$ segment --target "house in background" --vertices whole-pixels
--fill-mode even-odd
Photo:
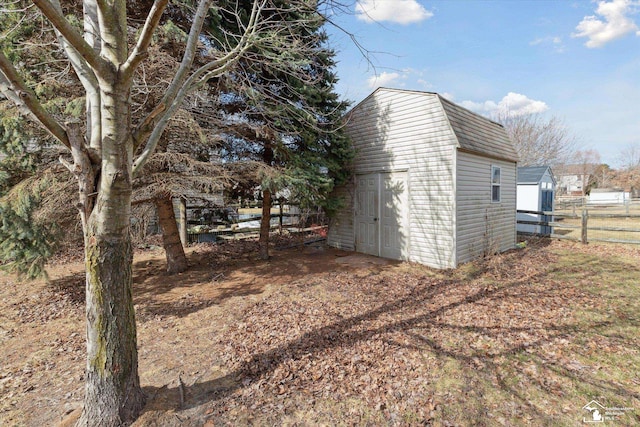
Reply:
[[[454,268],[460,264],[488,254],[510,249],[516,244],[516,152],[504,129],[501,125],[457,105],[435,93],[379,88],[356,106],[347,116],[347,131],[355,147],[354,178],[350,184],[336,190],[336,195],[343,197],[345,205],[330,222],[327,244],[336,247],[393,259],[413,261],[437,268]]]
[[[582,196],[586,195],[591,185],[594,181],[594,173],[598,166],[595,164],[576,164],[563,166],[561,169],[556,170],[557,188],[558,195],[575,196]]]
[[[537,212],[552,212],[554,208],[554,201],[556,182],[551,169],[549,166],[517,167],[517,207],[518,211],[523,210]],[[549,226],[532,224],[524,224],[518,223],[517,230],[520,233],[549,235],[553,233],[553,228]],[[524,213],[518,212],[517,217],[517,221],[547,222],[553,220],[551,215]]]

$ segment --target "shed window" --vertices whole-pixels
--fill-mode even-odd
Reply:
[[[500,202],[501,198],[501,189],[500,191],[501,184],[501,168],[497,166],[491,166],[491,186],[492,202]]]

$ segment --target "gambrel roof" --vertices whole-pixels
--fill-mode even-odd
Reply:
[[[436,94],[439,98],[451,126],[458,140],[460,149],[470,152],[482,154],[500,159],[517,162],[518,158],[516,151],[503,126],[452,102],[444,98],[440,95]]]
[[[377,89],[365,99],[352,108],[351,112],[356,110],[370,98],[381,92],[389,92],[404,93],[428,97],[435,97],[439,100],[443,112],[458,142],[457,146],[460,150],[502,160],[517,162],[518,156],[512,143],[502,125],[452,102],[437,93],[431,92],[386,88],[382,87]]]

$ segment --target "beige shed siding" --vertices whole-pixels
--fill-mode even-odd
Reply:
[[[437,95],[431,94],[397,91],[377,91],[355,108],[349,118],[347,128],[356,148],[355,173],[360,174],[388,171],[406,171],[408,176],[409,206],[409,260],[438,268],[454,267],[453,188],[453,155],[455,151],[456,141],[445,116]],[[333,246],[349,247],[345,240],[355,238],[352,210],[344,210],[332,225],[328,241]],[[346,219],[351,214],[351,222]]]
[[[380,88],[354,108],[348,117],[347,130],[353,141],[356,152],[355,175],[385,172],[407,172],[409,200],[408,243],[408,260],[439,268],[450,268],[473,259],[492,249],[502,251],[515,246],[516,166],[515,151],[501,126],[450,102],[433,93],[407,91]],[[356,188],[352,185],[336,192],[345,198],[348,208],[343,210],[332,220],[328,238],[329,245],[347,249],[355,248],[353,197]],[[501,166],[501,203],[491,203],[491,165]]]
[[[352,181],[351,183],[335,189],[332,196],[342,199],[343,207],[330,221],[327,239],[328,244],[339,249],[348,250],[355,250],[354,218],[353,205],[353,196],[354,186]]]
[[[500,160],[494,160],[474,154],[458,151],[457,164],[457,246],[456,250],[458,263],[468,262],[490,251],[503,251],[513,248],[516,242],[516,163]],[[501,201],[497,203],[491,203],[491,165],[501,167]]]

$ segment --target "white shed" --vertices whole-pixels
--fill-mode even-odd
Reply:
[[[599,189],[591,189],[588,199],[588,204],[600,204],[604,205],[623,204],[630,202],[630,193],[625,191],[621,189],[616,189],[606,188],[602,189],[598,188]]]
[[[394,259],[413,261],[437,268],[454,268],[459,264],[487,254],[514,248],[516,241],[516,151],[502,126],[453,103],[435,93],[379,88],[347,114],[347,131],[355,147],[354,178],[350,184],[336,190],[336,194],[344,198],[345,206],[332,220],[329,227],[328,244],[336,247]]]
[[[554,200],[556,185],[556,181],[549,166],[530,166],[526,167],[518,167],[517,172],[517,207],[518,211],[545,212],[552,212],[554,208]],[[553,233],[553,228],[549,226],[530,224],[519,224],[517,226],[517,231],[523,233],[549,235]],[[518,221],[525,221],[538,222],[551,221],[552,217],[549,215],[518,212],[517,217]]]

